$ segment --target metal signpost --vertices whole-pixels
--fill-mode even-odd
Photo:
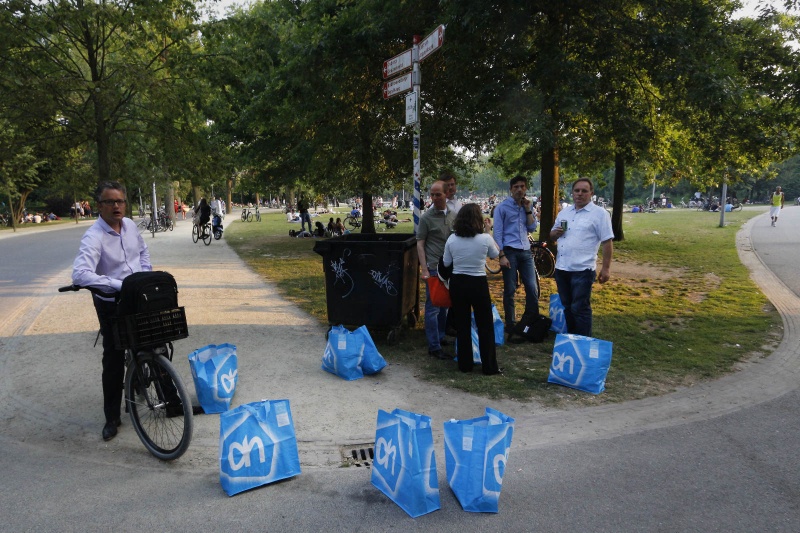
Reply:
[[[445,25],[440,25],[422,41],[418,35],[414,35],[412,48],[383,62],[383,76],[384,80],[411,67],[411,72],[402,75],[383,83],[383,95],[385,100],[397,95],[408,93],[405,100],[406,120],[406,125],[413,125],[413,166],[414,186],[413,207],[414,233],[417,233],[421,209],[420,139],[420,116],[421,100],[420,95],[421,73],[419,63],[441,47],[444,39]]]

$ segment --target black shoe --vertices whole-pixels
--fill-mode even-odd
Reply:
[[[117,427],[121,426],[121,422],[118,418],[117,420],[107,421],[102,431],[102,437],[104,441],[108,441],[114,438],[117,434]]]
[[[166,409],[166,418],[172,418],[177,417],[185,415],[184,414],[183,404],[179,401],[175,402],[171,402],[167,404]]]
[[[457,335],[457,331],[456,329],[452,327],[448,327],[446,330],[446,335],[452,337],[456,337]]]
[[[447,360],[452,359],[452,356],[443,351],[444,350],[438,349],[440,350],[429,351],[430,356],[440,360]]]
[[[440,342],[440,345],[443,346],[447,346],[451,345],[451,343],[450,341],[446,339],[442,339]]]
[[[193,415],[196,415],[205,414],[204,408],[201,406],[197,405],[193,405],[192,407],[192,411]]]

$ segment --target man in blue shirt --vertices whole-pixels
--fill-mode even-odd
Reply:
[[[82,238],[78,254],[74,262],[72,278],[74,284],[81,286],[90,286],[107,293],[119,292],[124,278],[135,272],[152,270],[148,248],[137,230],[135,222],[124,216],[126,211],[125,188],[117,182],[104,182],[98,187],[96,196],[99,208],[99,217],[87,230]],[[106,423],[102,431],[103,440],[111,440],[117,433],[117,428],[120,424],[120,411],[123,391],[124,369],[124,351],[114,349],[112,318],[116,312],[115,300],[92,295],[103,338],[102,380]]]
[[[515,307],[515,296],[518,276],[525,289],[526,296],[524,313],[529,316],[539,314],[538,303],[538,287],[533,259],[527,233],[534,231],[537,225],[532,208],[531,200],[526,197],[527,187],[527,179],[519,174],[510,180],[510,196],[497,205],[494,214],[494,238],[500,250],[500,264],[502,268],[504,281],[503,302],[506,332],[511,332],[516,322]]]

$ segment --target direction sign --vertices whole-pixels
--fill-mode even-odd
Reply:
[[[419,43],[419,61],[423,60],[432,53],[439,49],[443,44],[445,29],[445,25],[439,25],[432,33],[425,37],[425,39]]]
[[[412,89],[412,73],[409,73],[402,75],[383,83],[383,95],[384,99],[404,93]]]
[[[409,49],[383,62],[383,79],[387,79],[397,73],[412,67],[412,50]]]
[[[407,94],[405,98],[406,116],[406,125],[412,125],[418,123],[418,114],[416,93],[412,92]]]

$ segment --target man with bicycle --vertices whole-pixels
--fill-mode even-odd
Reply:
[[[149,252],[144,240],[137,230],[135,222],[125,217],[126,207],[125,189],[119,182],[103,182],[98,187],[96,193],[99,209],[99,218],[90,226],[82,237],[79,251],[73,265],[72,281],[75,285],[93,287],[107,293],[119,292],[124,278],[135,272],[152,270]],[[116,313],[116,304],[113,298],[104,298],[93,294],[93,300],[103,337],[102,382],[104,401],[105,424],[102,431],[102,438],[107,441],[116,436],[120,421],[120,415],[125,367],[124,350],[114,349],[112,318]]]
[[[518,276],[525,289],[526,298],[524,314],[530,316],[538,315],[538,286],[528,233],[535,231],[537,225],[530,199],[526,197],[527,187],[527,178],[518,174],[509,181],[510,195],[496,206],[494,214],[494,238],[500,250],[500,264],[502,268],[504,285],[503,302],[506,332],[511,332],[516,322],[515,305],[515,294],[518,284]]]

